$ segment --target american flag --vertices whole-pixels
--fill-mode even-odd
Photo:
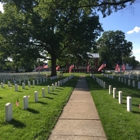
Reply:
[[[19,100],[16,101],[16,106],[19,106]]]
[[[46,62],[43,66],[44,69],[48,68],[48,64]]]
[[[41,70],[48,68],[48,64],[46,63],[45,62],[42,66],[38,66],[36,69],[36,71]]]
[[[69,74],[74,67],[74,64],[70,65],[69,70]]]
[[[99,67],[98,71],[102,70],[105,66],[106,68],[106,63],[105,62]]]
[[[89,72],[90,66],[91,65],[87,65],[87,72]]]
[[[59,70],[60,66],[58,65],[56,68],[56,70]]]
[[[120,71],[120,67],[118,63],[116,63],[115,71],[121,72]]]
[[[122,67],[123,72],[125,72],[125,64],[123,64]]]

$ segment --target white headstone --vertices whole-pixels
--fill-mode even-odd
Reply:
[[[122,104],[122,91],[120,91],[118,92],[119,96],[118,101],[119,99],[119,104]]]
[[[15,91],[18,91],[18,86],[19,85],[15,84]]]
[[[23,108],[25,111],[28,107],[28,96],[24,96],[23,99]]]
[[[1,82],[1,88],[5,87],[4,86],[3,82]]]
[[[103,82],[103,88],[106,88],[106,84],[107,83]]]
[[[133,87],[135,87],[135,80],[133,80],[132,85],[133,83]]]
[[[57,88],[57,82],[55,82],[55,88]]]
[[[52,84],[52,91],[54,91],[54,84]]]
[[[22,89],[25,89],[25,85],[26,84],[22,83]]]
[[[10,81],[8,81],[8,87],[12,86],[11,85]]]
[[[138,89],[140,89],[140,82],[138,82]]]
[[[60,81],[58,81],[58,86],[60,86]]]
[[[116,88],[113,88],[113,98],[116,98]]]
[[[33,80],[33,87],[35,84],[35,80]]]
[[[42,89],[42,96],[44,99],[45,95],[45,91],[43,87]]]
[[[12,104],[11,103],[7,103],[5,106],[5,118],[6,122],[10,122],[12,119]]]
[[[112,87],[113,86],[109,85],[109,94],[113,93],[112,92]]]
[[[48,95],[50,92],[50,86],[48,84]]]
[[[35,102],[38,102],[38,92],[36,90],[34,94],[35,94]]]
[[[128,79],[128,84],[130,87],[130,79]]]
[[[132,100],[130,96],[127,96],[127,111],[130,112],[132,111]]]
[[[30,81],[28,81],[28,87],[30,87]]]

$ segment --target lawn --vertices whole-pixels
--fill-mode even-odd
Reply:
[[[96,81],[90,77],[87,77],[87,79],[91,92],[93,99],[95,103],[102,122],[102,124],[106,134],[108,140],[140,140],[140,111],[139,107],[140,101],[140,90],[131,86],[127,86],[127,85],[118,81],[118,78],[112,79],[110,79],[101,75],[95,75],[99,78],[106,82],[107,86],[108,85],[112,85],[112,87],[116,87],[117,91],[122,91],[123,94],[122,99],[123,97],[123,102],[122,104],[118,104],[118,95],[117,93],[117,97],[114,99],[111,93],[111,96],[108,91],[108,87],[105,89],[104,89],[99,85],[98,85]],[[126,107],[126,98],[127,96],[131,96],[132,98],[132,112],[127,112]]]
[[[56,88],[54,91],[49,94],[47,93],[48,89],[47,85],[52,85],[54,82],[69,76],[69,74],[65,74],[64,77],[57,79],[53,80],[49,80],[45,83],[38,85],[33,86],[32,84],[29,88],[26,84],[25,89],[22,89],[22,86],[19,86],[19,90],[15,92],[14,86],[10,87],[6,84],[5,83],[4,88],[0,88],[0,140],[18,140],[16,139],[25,140],[44,140],[48,138],[57,120],[61,113],[63,108],[67,102],[77,82],[78,78],[77,76],[73,77],[72,79],[61,86]],[[13,113],[13,120],[9,122],[5,122],[5,104],[9,102],[12,103]],[[23,109],[23,96],[26,96],[25,95],[29,96],[28,100],[29,104],[27,111]],[[35,90],[39,92],[39,99],[37,103],[34,102],[34,94]],[[45,94],[46,94],[45,98],[42,98],[42,88],[45,88]],[[15,105],[17,98],[19,101],[19,106]]]
[[[23,140],[47,140],[61,113],[63,108],[67,102],[77,82],[79,75],[83,75],[80,73],[74,73],[74,77],[63,85],[59,87],[49,94],[47,92],[47,86],[65,77],[69,76],[69,74],[66,74],[61,78],[53,80],[49,80],[45,83],[38,85],[27,87],[23,90],[21,86],[19,86],[19,91],[14,91],[14,87],[8,87],[5,83],[4,88],[0,88],[0,140],[14,140],[18,139]],[[118,81],[118,78],[110,79],[99,74],[99,75],[96,74],[97,77],[101,79],[107,83],[107,88],[103,89],[96,81],[87,75],[83,74],[87,76],[87,81],[94,101],[101,119],[102,124],[106,134],[108,140],[140,140],[140,110],[138,107],[140,103],[140,90],[131,86],[127,86],[127,85],[123,83]],[[11,102],[13,106],[13,120],[8,123],[4,121],[4,107],[7,102]],[[112,87],[116,87],[117,91],[122,91],[123,95],[123,103],[118,105],[118,94],[115,99],[109,94],[108,89],[108,85],[112,85]],[[126,107],[126,99],[127,95],[132,97],[132,112],[127,112]],[[27,110],[23,110],[23,96],[29,95],[28,102],[29,100],[29,106]],[[36,104],[34,101],[34,94],[35,90],[39,92],[39,100]],[[46,94],[45,98],[42,98],[42,88],[45,88]],[[15,103],[18,98],[19,100],[19,106],[16,106]]]

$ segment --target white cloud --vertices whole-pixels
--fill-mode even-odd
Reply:
[[[134,29],[127,32],[127,34],[131,34],[135,32],[137,33],[140,32],[140,27],[136,26],[135,28],[134,26]]]
[[[140,53],[140,49],[136,49],[138,50],[133,50],[133,53],[138,54]]]
[[[3,13],[4,12],[2,3],[0,1],[0,11]]]

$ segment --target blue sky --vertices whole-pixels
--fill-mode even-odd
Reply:
[[[128,7],[122,10],[111,14],[111,15],[104,18],[103,18],[101,14],[100,15],[100,21],[102,24],[102,28],[103,26],[104,31],[115,30],[113,31],[120,30],[125,33],[126,39],[127,41],[131,41],[133,44],[133,54],[136,58],[136,60],[140,61],[140,1],[139,3],[135,3],[130,7]],[[1,3],[0,5],[0,9],[2,9]]]
[[[115,30],[113,31],[120,30],[125,33],[125,36],[127,41],[131,41],[133,44],[133,55],[135,56],[136,60],[140,61],[140,1],[139,3],[135,3],[130,7],[128,7],[122,10],[111,14],[111,15],[104,18],[103,18],[101,14],[99,14],[100,16],[100,21],[102,24],[102,28],[103,26],[104,31]]]

